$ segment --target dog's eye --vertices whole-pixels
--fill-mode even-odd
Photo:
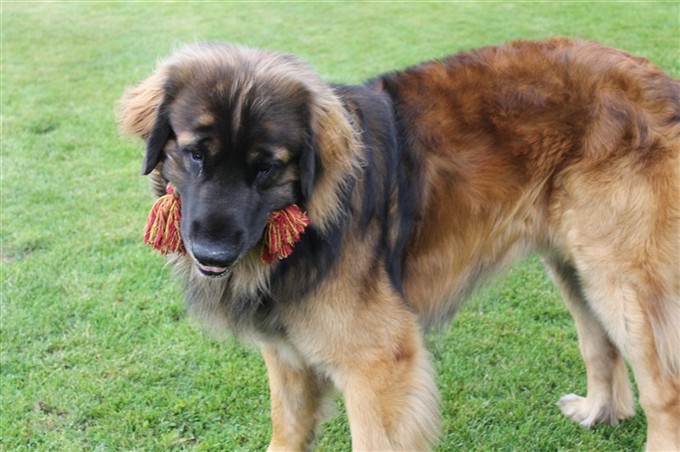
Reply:
[[[265,177],[272,173],[274,169],[274,165],[272,163],[264,161],[262,161],[257,164],[256,168],[258,175],[259,178]]]
[[[268,175],[272,172],[273,168],[273,166],[268,164],[260,164],[258,168],[258,173],[263,176],[267,176]]]
[[[202,162],[204,157],[202,153],[198,151],[191,151],[190,153],[190,157],[192,161],[197,162]]]
[[[271,181],[272,177],[276,170],[276,165],[268,162],[260,162],[255,166],[256,176],[256,183],[261,184],[267,184]]]

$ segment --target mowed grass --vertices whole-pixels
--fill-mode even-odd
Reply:
[[[0,449],[9,450],[154,450],[177,449],[216,450],[263,450],[270,434],[266,372],[259,354],[228,339],[220,342],[210,339],[185,315],[180,284],[172,279],[164,260],[141,243],[141,232],[152,200],[145,180],[139,174],[143,145],[116,133],[114,108],[124,89],[149,74],[156,60],[184,42],[219,40],[301,54],[330,81],[358,82],[371,75],[468,48],[499,43],[510,39],[565,35],[591,38],[647,57],[677,77],[680,71],[677,3],[184,3],[2,3],[2,123],[1,236],[2,256]],[[600,427],[588,432],[563,417],[554,403],[565,392],[585,392],[585,376],[571,319],[534,257],[491,284],[465,306],[450,328],[428,336],[442,394],[443,434],[438,450],[534,449],[629,450],[643,447],[646,425],[641,413],[617,428]],[[349,450],[349,427],[339,400],[337,412],[322,426],[316,444],[319,450]]]

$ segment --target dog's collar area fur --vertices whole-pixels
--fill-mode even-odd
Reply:
[[[181,213],[181,198],[173,186],[168,184],[166,188],[166,194],[158,198],[151,210],[144,234],[144,242],[162,254],[169,254],[173,253],[183,255],[187,253],[180,231]],[[283,209],[272,212],[269,216],[264,232],[261,258],[264,263],[271,264],[276,261],[287,257],[293,252],[295,243],[299,241],[306,228],[310,224],[310,220],[306,213],[298,206],[294,204]]]

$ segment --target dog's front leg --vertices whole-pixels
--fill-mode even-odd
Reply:
[[[307,366],[293,349],[283,345],[261,345],[261,350],[267,367],[270,387],[272,431],[272,437],[268,450],[303,451],[308,449],[313,441],[317,425],[323,416],[323,401],[331,389],[330,383]]]
[[[349,418],[353,450],[429,450],[438,437],[440,425],[439,398],[432,370],[417,327],[410,325],[402,330],[403,335],[388,348],[375,349],[375,343],[366,345],[367,353],[359,353],[335,375],[343,394]],[[367,340],[372,335],[366,334]]]

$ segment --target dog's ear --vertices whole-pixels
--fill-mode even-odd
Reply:
[[[120,101],[118,111],[118,123],[120,131],[125,134],[140,137],[146,140],[150,134],[155,123],[158,110],[165,96],[164,94],[165,76],[158,71],[136,86],[127,90]]]
[[[299,173],[301,193],[304,200],[307,201],[311,199],[313,189],[315,182],[317,171],[320,170],[318,156],[316,148],[316,139],[313,132],[309,131],[305,145],[299,161]]]
[[[147,144],[147,148],[142,170],[143,175],[149,174],[159,162],[163,147],[170,136],[171,131],[166,109],[163,104],[165,96],[164,86],[166,82],[166,77],[162,71],[158,71],[137,86],[128,90],[124,95],[119,104],[118,120],[119,128],[123,133],[139,137],[145,140]]]
[[[305,207],[315,228],[323,232],[343,213],[343,198],[346,184],[353,174],[357,174],[362,161],[361,149],[350,118],[342,103],[329,86],[312,74],[309,90],[312,94],[309,104],[309,144],[305,152],[300,157],[300,171],[301,191],[305,201]]]
[[[146,151],[144,161],[142,167],[142,175],[148,175],[157,166],[161,158],[162,151],[171,135],[172,131],[167,111],[165,104],[161,104],[158,109],[155,115],[156,120],[146,141]]]

